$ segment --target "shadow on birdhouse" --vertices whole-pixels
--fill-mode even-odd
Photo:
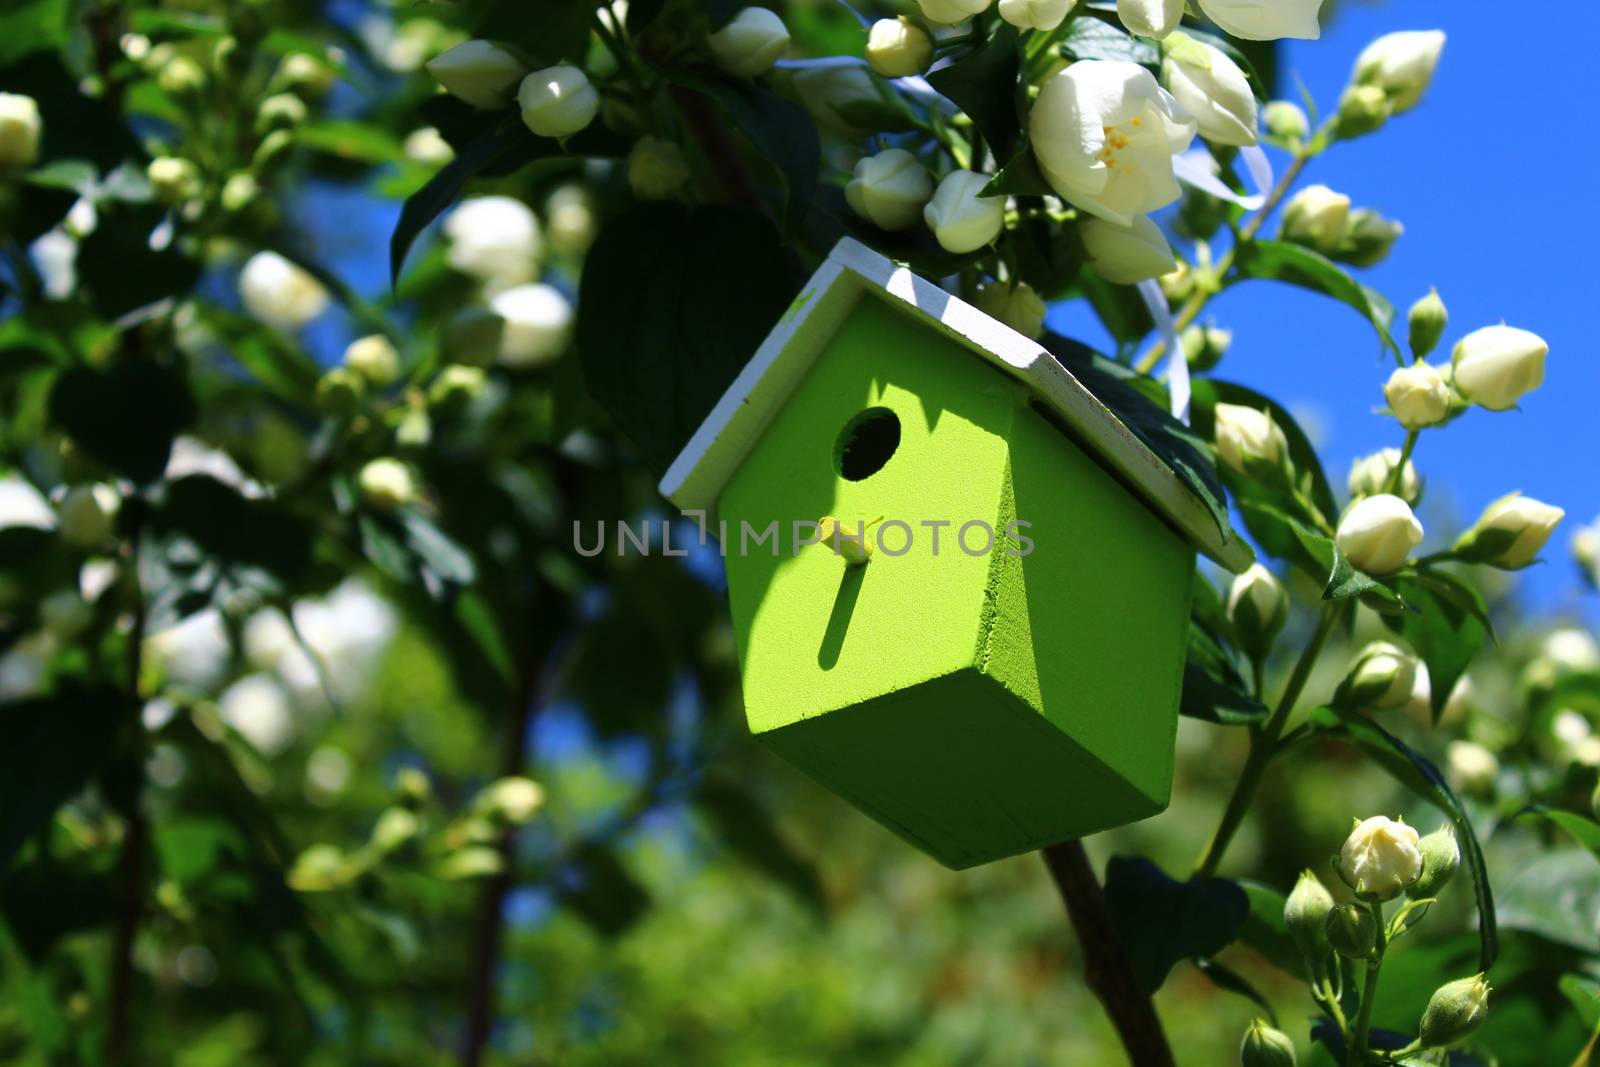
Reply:
[[[748,725],[758,738],[820,782],[948,866],[966,867],[1141,819],[1164,809],[1169,797],[1196,548],[1237,571],[1251,556],[1180,479],[1042,347],[852,240],[833,251],[667,472],[660,490],[682,508],[705,510],[720,525]]]

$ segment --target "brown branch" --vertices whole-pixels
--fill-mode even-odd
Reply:
[[[504,933],[503,915],[505,902],[515,884],[515,828],[508,827],[502,831],[496,845],[501,861],[499,871],[485,883],[474,924],[467,992],[467,1025],[461,1058],[462,1067],[478,1067],[488,1042],[497,1012],[496,975],[501,958]],[[542,666],[536,666],[527,672],[519,692],[520,703],[510,718],[511,737],[506,738],[502,777],[521,774],[527,754],[527,735],[537,711]]]
[[[1071,922],[1086,959],[1086,976],[1089,984],[1105,1008],[1134,1067],[1173,1067],[1173,1056],[1150,998],[1138,988],[1124,952],[1113,930],[1102,890],[1080,841],[1073,841],[1045,848],[1041,853],[1066,907]]]
[[[761,209],[762,202],[740,158],[730,133],[716,115],[707,97],[687,87],[673,86],[669,92],[686,125],[709,165],[722,197],[728,202]]]

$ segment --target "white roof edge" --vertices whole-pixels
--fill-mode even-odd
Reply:
[[[668,469],[658,486],[663,495],[684,509],[711,511],[719,494],[863,291],[877,291],[927,316],[949,336],[1030,386],[1039,399],[1081,433],[1084,443],[1202,553],[1237,574],[1253,561],[1253,551],[1236,536],[1224,536],[1206,506],[1182,480],[1042,346],[849,237],[840,240]]]

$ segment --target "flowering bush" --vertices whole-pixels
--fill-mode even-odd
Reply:
[[[1308,177],[1320,156],[1418,115],[1446,41],[1432,29],[1386,34],[1356,57],[1350,83],[1316,120],[1265,77],[1276,39],[1318,37],[1318,0],[964,0],[737,8],[721,0],[365,6],[333,23],[293,0],[37,2],[0,12],[0,404],[0,987],[0,1048],[18,1063],[918,1063],[1131,1061],[1372,1064],[1589,1063],[1600,1028],[1600,650],[1586,631],[1520,615],[1505,578],[1548,554],[1563,509],[1513,492],[1452,538],[1417,517],[1434,438],[1484,432],[1542,385],[1547,344],[1523,326],[1475,322],[1456,336],[1440,293],[1417,298],[1403,321],[1358,272],[1384,259],[1403,228]],[[1045,856],[1079,939],[1072,953],[1037,864],[1006,863],[948,878],[751,751],[729,719],[739,688],[715,556],[571,552],[573,525],[661,515],[653,483],[839,238],[859,239],[1044,345],[1257,550],[1257,564],[1233,578],[1201,564],[1189,631],[1174,812],[1094,841],[1103,876],[1073,843]],[[1366,319],[1393,368],[1371,375],[1396,444],[1357,462],[1342,493],[1288,409],[1226,373],[1230,331],[1201,322],[1217,294],[1264,279],[1319,293]],[[307,206],[335,189],[399,207],[374,287]],[[1078,302],[1113,339],[1103,354],[1048,330],[1046,308]],[[1591,586],[1600,581],[1600,530],[1580,529],[1572,548]]]

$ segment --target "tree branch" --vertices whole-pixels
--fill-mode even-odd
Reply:
[[[126,822],[118,869],[119,895],[110,957],[104,1045],[105,1062],[112,1065],[127,1061],[131,1031],[131,1006],[134,975],[134,948],[142,916],[145,877],[144,858],[149,836],[149,824],[140,806],[142,801],[143,750],[142,697],[143,651],[148,615],[140,571],[140,537],[143,518],[143,502],[134,496],[124,502],[128,526],[126,552],[132,603],[132,619],[125,656],[128,727],[133,737],[130,776],[111,792],[120,795]]]
[[[1173,1067],[1173,1056],[1150,998],[1138,988],[1124,952],[1113,930],[1103,893],[1080,841],[1073,841],[1045,848],[1041,853],[1066,907],[1068,915],[1086,959],[1086,976],[1089,984],[1105,1008],[1134,1067]]]
[[[504,904],[515,883],[515,828],[508,827],[501,832],[496,847],[501,859],[500,870],[485,883],[474,924],[467,992],[467,1025],[461,1058],[462,1067],[479,1067],[497,1014],[496,976],[502,953]],[[511,734],[505,741],[502,777],[520,774],[527,755],[527,735],[537,712],[543,665],[535,665],[525,676],[519,692],[519,704],[510,717]]]

